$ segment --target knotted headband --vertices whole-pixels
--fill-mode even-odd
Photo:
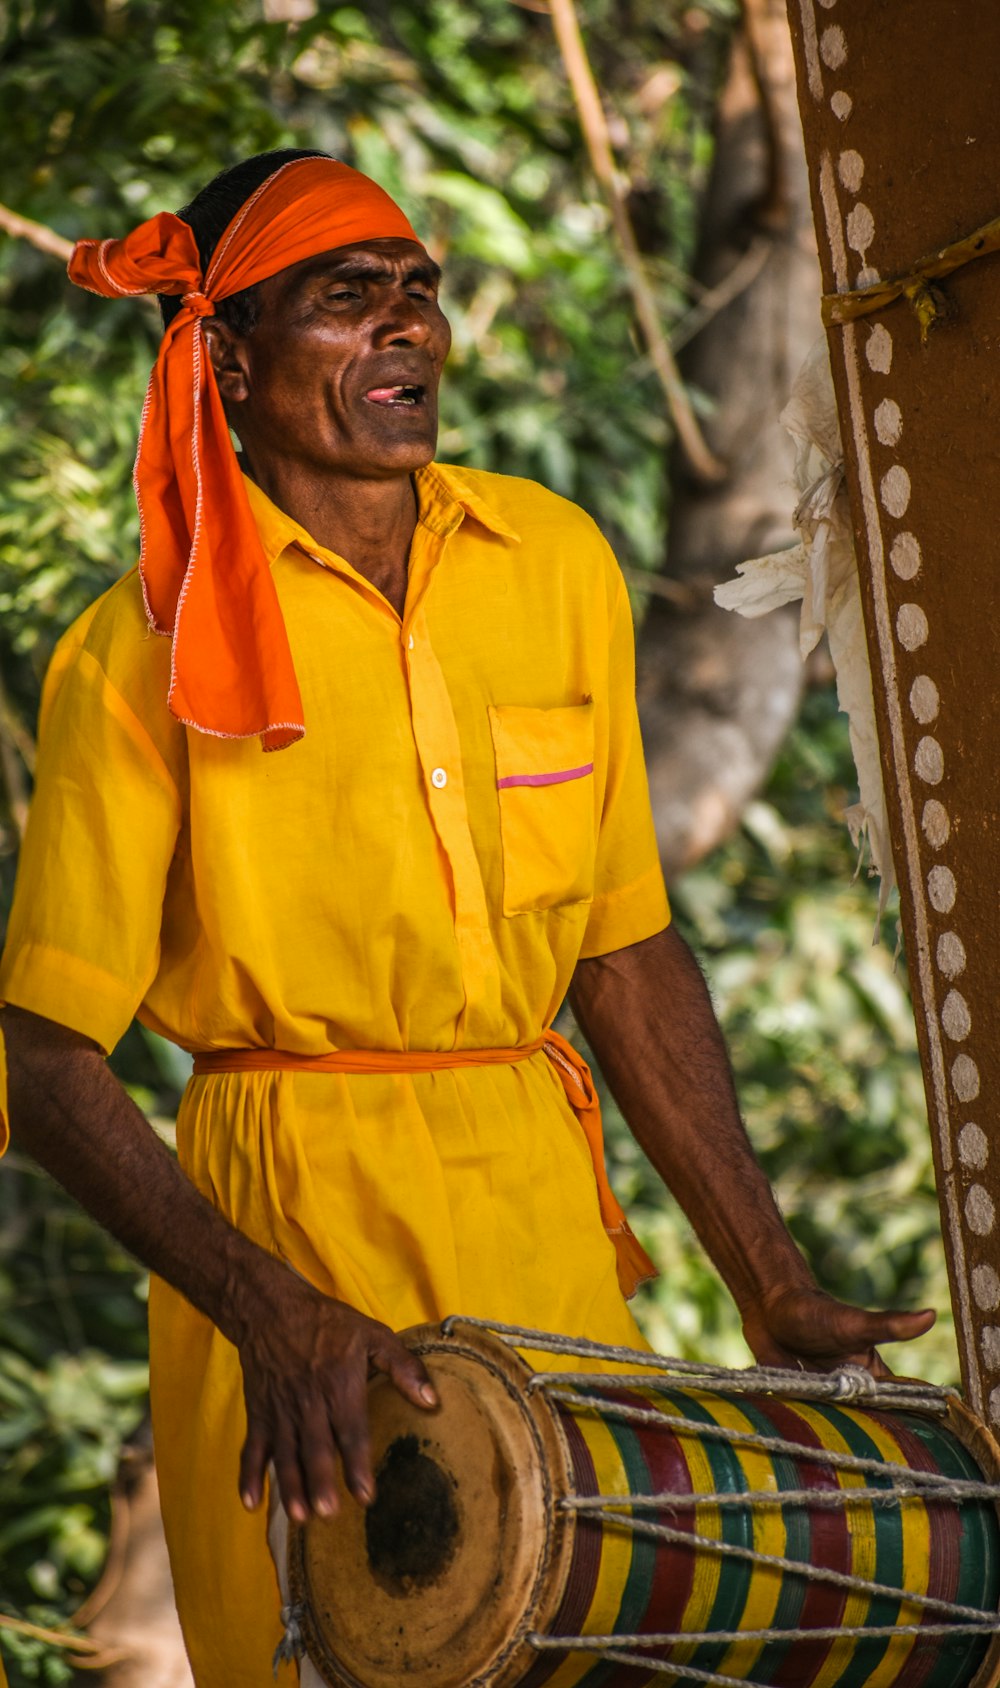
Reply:
[[[157,293],[182,296],[181,307],[165,331],[145,400],[134,478],[140,521],[140,572],[149,622],[156,633],[173,636],[169,709],[184,724],[223,738],[261,737],[265,750],[285,748],[305,732],[302,704],[277,593],[257,532],[210,359],[206,357],[201,321],[222,300],[304,259],[338,247],[381,238],[418,239],[404,214],[381,188],[356,170],[329,158],[309,158],[286,163],[266,180],[227,225],[204,274],[193,231],[173,213],[159,213],[121,240],[79,241],[67,266],[74,283],[108,297]]]

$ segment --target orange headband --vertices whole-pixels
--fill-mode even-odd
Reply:
[[[403,213],[379,185],[332,158],[292,160],[271,175],[233,218],[220,239],[204,276],[193,231],[173,213],[159,213],[120,241],[79,241],[67,267],[71,281],[109,297],[159,292],[183,298],[165,334],[148,386],[134,475],[141,534],[140,573],[150,625],[173,640],[169,709],[184,724],[223,738],[261,737],[265,750],[285,748],[305,733],[302,704],[277,593],[260,542],[199,323],[220,301],[312,255],[354,243],[383,238],[418,239]]]

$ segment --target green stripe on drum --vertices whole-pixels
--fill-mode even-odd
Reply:
[[[722,1631],[737,1629],[745,1609],[752,1573],[751,1563],[745,1560],[722,1556],[717,1590],[705,1629]],[[711,1437],[705,1437],[702,1448],[717,1492],[734,1493],[745,1492],[749,1486],[734,1447]],[[725,1507],[721,1511],[720,1539],[724,1542],[745,1547],[753,1547],[753,1523],[750,1508]],[[711,1399],[703,1395],[678,1391],[659,1397],[667,1400],[685,1417],[709,1425],[719,1423],[711,1410]],[[693,1649],[688,1662],[700,1669],[717,1671],[730,1643],[703,1643]]]
[[[946,1559],[935,1582],[947,1582],[940,1592],[957,1603],[995,1612],[1000,1601],[1000,1528],[993,1503],[970,1500],[953,1505],[945,1503],[931,1504],[927,1509],[932,1536],[932,1563]],[[949,1429],[933,1420],[901,1412],[889,1420],[917,1438],[927,1450],[933,1466],[944,1475],[961,1480],[981,1480],[983,1474],[973,1458]],[[989,1644],[988,1638],[959,1637],[941,1642],[927,1671],[903,1671],[906,1682],[916,1682],[919,1673],[920,1688],[958,1688],[970,1681],[982,1662]],[[937,1585],[928,1592],[939,1593]]]
[[[794,1403],[743,1398],[739,1405],[758,1432],[769,1437],[778,1436],[795,1440],[801,1435],[805,1446],[809,1446],[810,1427],[797,1420],[793,1436],[787,1415]],[[787,1571],[781,1573],[781,1585],[773,1622],[774,1628],[793,1629],[799,1626],[808,1586],[804,1577]],[[783,1557],[807,1564],[811,1562],[811,1523],[808,1510],[801,1506],[781,1507],[786,1537]],[[798,1463],[791,1454],[773,1452],[770,1456],[777,1489],[794,1490],[809,1486],[809,1465]],[[779,1640],[765,1644],[754,1668],[754,1679],[763,1683],[770,1683],[796,1644],[791,1641]]]
[[[614,1628],[615,1635],[637,1634],[647,1616],[656,1566],[657,1544],[654,1538],[633,1534],[631,1538],[631,1560]],[[613,1402],[642,1407],[649,1405],[647,1400],[635,1395],[615,1392],[613,1396],[596,1389],[581,1389],[581,1393],[596,1395],[602,1402],[601,1416],[615,1443],[628,1479],[628,1492],[633,1495],[652,1493],[650,1473],[642,1451],[636,1427],[614,1414]],[[660,1680],[657,1674],[643,1675],[639,1669],[605,1661],[597,1661],[580,1680],[579,1688],[641,1688],[645,1684]],[[605,1521],[603,1529],[617,1528]]]
[[[871,1580],[902,1591],[903,1555],[903,1527],[899,1507],[874,1504],[871,1510],[875,1543],[875,1563]],[[825,1419],[840,1433],[851,1452],[863,1458],[885,1461],[883,1452],[850,1411],[819,1402],[810,1404],[817,1416]],[[890,1641],[882,1638],[858,1638],[851,1659],[831,1688],[862,1688],[885,1654]],[[873,1627],[894,1625],[899,1615],[900,1599],[886,1596],[871,1596],[865,1623]],[[892,1477],[872,1472],[866,1476],[867,1486],[889,1489],[893,1487]]]

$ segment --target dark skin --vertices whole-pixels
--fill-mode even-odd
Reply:
[[[273,1460],[283,1504],[295,1521],[337,1511],[339,1462],[348,1490],[365,1505],[375,1493],[366,1415],[366,1386],[372,1372],[384,1372],[417,1407],[434,1407],[434,1391],[425,1369],[388,1328],[316,1290],[228,1224],[191,1184],[107,1067],[98,1046],[72,1031],[12,1006],[3,1011],[12,1127],[16,1140],[130,1250],[204,1312],[239,1350],[249,1424],[238,1473],[241,1495],[250,1509],[262,1501],[268,1460]],[[451,337],[437,299],[437,270],[415,244],[392,239],[338,250],[287,269],[260,285],[259,325],[244,337],[216,318],[205,319],[205,336],[231,424],[241,438],[245,467],[266,493],[324,546],[346,559],[402,614],[417,509],[411,474],[433,458],[437,426],[437,387]],[[887,1376],[875,1344],[918,1336],[933,1323],[934,1313],[868,1312],[837,1302],[818,1289],[781,1218],[742,1125],[721,1035],[697,964],[673,927],[643,942],[578,964],[570,993],[575,1013],[637,1138],[685,1210],[738,1304],[749,1346],[761,1363],[827,1368],[851,1360]]]

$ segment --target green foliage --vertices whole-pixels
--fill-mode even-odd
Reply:
[[[623,277],[588,170],[547,17],[506,0],[321,5],[313,17],[290,27],[247,0],[12,0],[0,16],[0,118],[7,141],[3,195],[12,208],[70,237],[119,235],[154,210],[181,205],[219,168],[257,150],[289,144],[322,147],[374,174],[401,200],[445,267],[454,346],[445,398],[442,456],[537,478],[586,505],[631,566],[659,566],[666,522],[664,402],[634,333]],[[911,1014],[888,951],[869,948],[874,904],[833,818],[849,780],[845,733],[826,696],[813,698],[765,797],[748,811],[739,837],[675,889],[676,915],[703,956],[731,1043],[752,1132],[796,1234],[828,1288],[860,1300],[947,1303]],[[95,1578],[108,1524],[107,1479],[144,1410],[144,1275],[36,1172],[12,1158],[0,1174],[0,1606],[45,1623],[67,1621]],[[142,395],[159,336],[155,314],[142,303],[98,301],[69,287],[57,263],[24,243],[0,238],[0,674],[22,724],[34,721],[40,678],[59,632],[134,559],[137,532],[129,474]],[[736,0],[585,0],[579,9],[614,119],[615,142],[667,325],[684,315],[698,198],[707,165],[719,46]],[[728,1299],[609,1105],[608,1126],[615,1181],[664,1274],[641,1308],[656,1345],[691,1356],[745,1359]],[[117,1056],[118,1069],[154,1113],[170,1114],[179,1080],[163,1050],[134,1029]],[[2,1634],[13,1683],[66,1683],[70,1669],[51,1647]],[[936,1377],[955,1374],[945,1320],[939,1335],[899,1361]],[[16,836],[9,788],[0,807],[0,908],[9,898]]]
[[[895,924],[887,921],[886,941],[874,948],[875,888],[858,877],[846,832],[839,820],[854,782],[845,718],[837,714],[833,691],[811,693],[764,796],[747,808],[739,834],[673,888],[674,915],[703,962],[730,1049],[748,1129],[792,1231],[824,1287],[847,1300],[874,1306],[937,1307],[940,1319],[930,1336],[886,1354],[894,1369],[953,1384],[958,1371],[916,1035],[902,960],[894,964]],[[748,1362],[735,1309],[674,1204],[664,1205],[660,1185],[609,1101],[607,1119],[615,1181],[643,1240],[662,1268],[660,1281],[642,1294],[638,1311],[654,1344],[670,1352],[737,1365]]]

